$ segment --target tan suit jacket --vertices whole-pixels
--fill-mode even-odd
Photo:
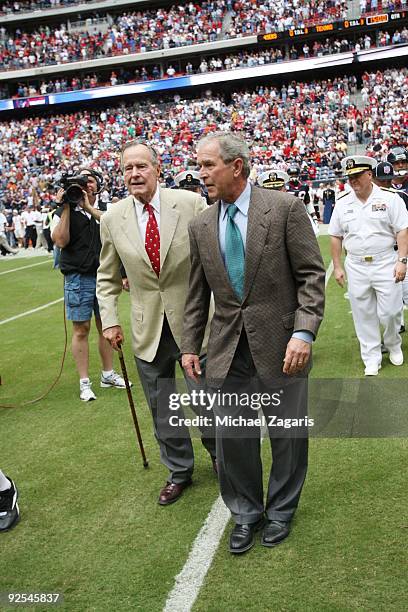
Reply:
[[[180,346],[184,306],[187,294],[190,269],[190,255],[188,231],[189,222],[207,208],[202,197],[184,190],[173,190],[160,188],[160,255],[161,270],[159,279],[153,270],[145,249],[144,240],[141,236],[134,207],[134,198],[130,196],[113,205],[101,218],[101,233],[102,247],[97,278],[97,294],[101,315],[103,329],[120,324],[118,316],[117,301],[122,289],[121,277],[119,269],[121,260],[125,268],[130,285],[132,346],[136,356],[150,363],[155,357],[160,340],[165,312],[175,341]]]
[[[245,263],[244,298],[241,304],[232,288],[220,252],[218,234],[219,202],[192,221],[189,229],[192,264],[189,293],[187,297],[181,349],[183,353],[198,353],[203,336],[211,290],[214,294],[215,312],[212,320],[207,355],[207,379],[210,384],[223,382],[228,372],[244,325],[250,349],[259,377],[270,381],[283,376],[282,369],[286,346],[294,330],[307,330],[316,335],[323,316],[325,271],[319,248],[305,208],[296,197],[252,186],[248,217]],[[298,376],[307,376],[310,364]]]

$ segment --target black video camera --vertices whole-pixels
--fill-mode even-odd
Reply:
[[[73,208],[80,204],[81,201],[83,201],[84,197],[83,191],[86,189],[88,182],[89,177],[85,175],[77,174],[79,175],[71,175],[73,176],[65,175],[61,180],[61,185],[64,190],[63,203],[67,203]]]

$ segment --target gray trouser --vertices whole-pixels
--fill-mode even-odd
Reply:
[[[154,432],[160,448],[161,461],[170,471],[168,481],[179,484],[190,479],[194,469],[194,454],[188,427],[177,427],[177,436],[171,437],[169,433],[168,421],[172,413],[169,407],[168,397],[169,393],[176,393],[176,383],[175,379],[176,365],[181,359],[180,351],[173,337],[166,318],[165,317],[159,346],[153,362],[147,362],[135,356],[135,361],[146,399],[152,414],[154,426]],[[202,435],[201,439],[204,446],[212,457],[215,458],[215,436],[214,427],[204,429],[200,428]],[[190,388],[190,382],[186,381]]]
[[[270,473],[265,505],[263,490],[262,465],[260,451],[260,426],[236,428],[225,427],[217,423],[216,432],[216,451],[221,495],[235,522],[241,524],[257,522],[265,514],[269,520],[290,521],[296,510],[306,475],[308,456],[308,444],[307,431],[303,430],[293,433],[268,427],[273,462]],[[271,393],[273,389],[258,379],[249,348],[245,332],[243,331],[226,380],[221,390],[222,394],[254,392]],[[281,408],[270,406],[261,408],[269,425],[269,416],[303,418],[307,411],[307,379],[284,386],[285,398]],[[245,419],[253,419],[259,415],[247,406],[228,406],[217,404],[214,408],[214,412],[218,419],[229,415],[236,418],[240,415]]]
[[[16,251],[16,249],[11,246],[7,240],[5,235],[1,233],[0,234],[0,245],[4,250],[8,252],[15,253]]]

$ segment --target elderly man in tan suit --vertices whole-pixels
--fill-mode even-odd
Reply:
[[[274,546],[289,535],[290,523],[298,504],[307,469],[308,440],[305,426],[293,434],[273,426],[275,417],[301,417],[292,420],[298,422],[307,415],[307,376],[310,369],[311,344],[317,333],[323,315],[325,270],[313,230],[302,202],[293,196],[252,186],[247,180],[250,172],[248,146],[234,133],[216,133],[206,137],[197,145],[201,177],[208,189],[209,196],[219,201],[192,221],[189,228],[192,265],[182,341],[183,365],[189,377],[196,379],[201,372],[198,356],[206,324],[211,291],[215,302],[207,355],[207,384],[218,392],[214,408],[217,424],[217,460],[221,494],[236,523],[230,537],[230,553],[243,553],[253,546],[255,532],[263,528],[262,541],[263,546]],[[272,445],[273,462],[266,500],[264,505],[259,424],[253,421],[257,415],[245,401],[228,402],[234,393],[244,400],[248,393],[259,406],[259,390],[272,400],[262,406]]]
[[[182,320],[187,291],[190,268],[190,256],[188,234],[188,223],[207,208],[201,196],[182,190],[161,189],[158,183],[160,168],[156,151],[147,143],[131,141],[122,149],[122,166],[125,180],[130,196],[117,203],[101,219],[102,248],[98,273],[97,292],[104,334],[114,348],[123,341],[123,333],[118,320],[117,301],[122,288],[120,265],[121,261],[127,273],[131,300],[131,316],[132,344],[138,371],[147,401],[152,413],[156,438],[159,444],[162,462],[170,470],[168,481],[159,494],[159,504],[167,505],[176,501],[190,484],[193,470],[193,450],[188,429],[178,428],[175,437],[159,424],[169,422],[170,410],[167,399],[169,393],[175,392],[175,368],[181,357],[179,348],[182,328]],[[205,432],[201,440],[211,456],[214,468],[216,470],[214,433],[210,430]]]

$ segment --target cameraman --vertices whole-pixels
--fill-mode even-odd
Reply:
[[[66,195],[71,191],[71,186],[58,191],[56,201],[62,205],[57,209],[52,222],[52,241],[61,249],[60,268],[64,276],[64,290],[67,318],[73,321],[72,351],[80,379],[80,399],[84,401],[96,400],[96,396],[92,390],[88,372],[89,364],[89,355],[88,340],[93,312],[99,336],[99,351],[102,362],[101,387],[110,387],[125,388],[125,383],[122,377],[113,370],[113,351],[108,341],[103,337],[98,304],[96,297],[96,274],[99,264],[99,256],[101,247],[99,221],[103,213],[98,207],[98,194],[102,188],[102,177],[96,170],[85,168],[80,171],[77,184],[82,188],[83,198],[76,203]],[[70,186],[75,182],[74,177],[70,177]],[[86,176],[86,183],[81,179]]]

